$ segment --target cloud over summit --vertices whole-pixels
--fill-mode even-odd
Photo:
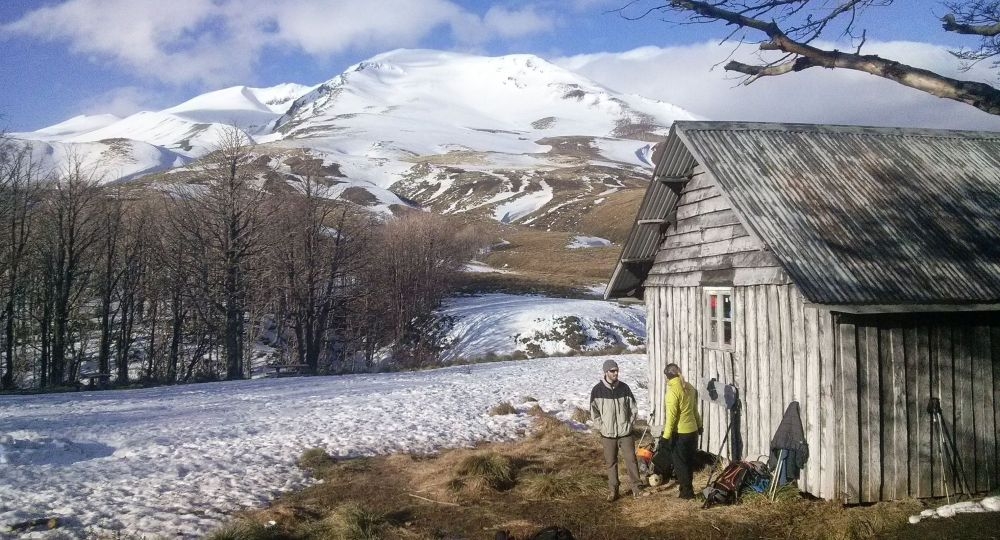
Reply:
[[[264,54],[270,50],[303,53],[320,62],[330,55],[416,46],[432,37],[445,42],[434,46],[477,47],[496,40],[542,33],[554,28],[554,16],[534,6],[515,8],[493,6],[481,14],[450,0],[278,0],[267,2],[248,0],[173,0],[167,9],[162,2],[145,0],[71,0],[33,10],[0,27],[0,38],[16,36],[67,44],[70,51],[152,80],[177,85],[190,84],[214,86],[247,81]]]

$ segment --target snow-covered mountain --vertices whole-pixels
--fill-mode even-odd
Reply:
[[[402,201],[400,197],[439,213],[470,213],[488,216],[498,221],[561,227],[564,216],[578,215],[601,198],[629,184],[644,182],[652,144],[663,137],[673,120],[693,118],[691,114],[672,105],[609,90],[577,74],[532,55],[490,57],[426,50],[395,50],[373,57],[316,86],[285,84],[269,88],[233,87],[207,93],[161,111],[143,111],[121,119],[110,115],[80,116],[37,131],[13,135],[36,146],[36,154],[55,168],[69,155],[81,156],[96,167],[106,181],[135,177],[186,165],[210,152],[229,125],[241,128],[275,158],[271,163],[293,177],[304,153],[321,161],[332,185],[328,196],[343,196],[383,211]]]

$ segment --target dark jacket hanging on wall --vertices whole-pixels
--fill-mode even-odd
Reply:
[[[799,479],[801,469],[805,466],[809,456],[809,449],[804,435],[804,431],[801,421],[799,404],[796,400],[789,404],[777,429],[770,443],[770,456],[768,464],[771,470],[776,470],[779,457],[784,450],[784,465],[782,475],[778,480],[780,484]]]

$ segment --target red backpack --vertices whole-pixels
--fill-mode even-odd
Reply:
[[[748,472],[752,469],[752,465],[743,461],[737,461],[730,463],[705,491],[705,503],[703,508],[708,508],[715,504],[733,504],[737,501],[741,487]]]

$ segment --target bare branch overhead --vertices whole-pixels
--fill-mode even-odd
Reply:
[[[861,27],[866,10],[888,7],[894,0],[724,0],[714,1],[692,0],[671,0],[650,7],[637,0],[625,7],[641,9],[644,15],[656,12],[683,18],[692,23],[719,23],[733,27],[727,40],[743,29],[762,34],[761,40],[756,43],[760,51],[780,51],[787,54],[779,58],[752,64],[733,60],[724,65],[726,70],[746,75],[745,85],[764,77],[784,75],[814,67],[849,69],[881,77],[935,96],[962,102],[991,114],[1000,115],[1000,90],[989,84],[946,77],[938,73],[874,55],[862,54],[862,48],[869,37],[867,29]],[[945,31],[981,36],[983,41],[978,48],[953,51],[954,56],[967,61],[966,67],[983,59],[997,56],[1000,52],[996,37],[1000,32],[1000,0],[975,0],[971,2],[944,2],[950,13],[943,18]],[[846,37],[852,42],[852,53],[812,45],[820,36],[835,39]],[[737,38],[738,43],[745,43],[745,38]]]

